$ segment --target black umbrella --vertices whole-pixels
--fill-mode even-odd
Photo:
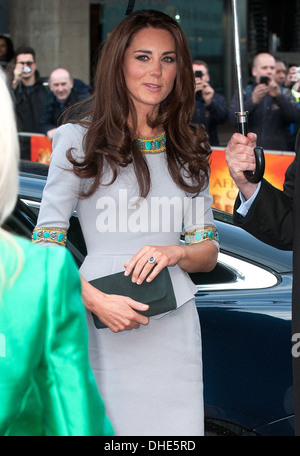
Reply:
[[[244,110],[243,93],[242,85],[241,66],[240,56],[239,37],[238,18],[237,13],[236,0],[232,0],[232,6],[234,29],[234,37],[235,59],[236,68],[237,84],[238,103],[239,111],[236,113],[239,133],[247,136],[248,130],[248,112]],[[263,178],[265,167],[265,163],[264,152],[261,147],[256,147],[254,150],[256,162],[256,168],[255,172],[249,171],[245,171],[244,173],[248,181],[254,183],[258,183]]]

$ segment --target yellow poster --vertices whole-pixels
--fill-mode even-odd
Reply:
[[[52,152],[52,143],[46,136],[40,135],[32,135],[30,139],[31,144],[31,161],[47,164],[51,163],[50,162],[50,156]]]
[[[237,187],[230,175],[225,157],[224,149],[220,148],[215,148],[212,153],[210,187],[210,192],[214,200],[213,207],[227,212],[232,213],[234,204],[238,191]],[[290,163],[293,161],[295,154],[291,153],[285,153],[265,151],[265,171],[264,178],[277,188],[282,189],[283,185],[285,172]]]

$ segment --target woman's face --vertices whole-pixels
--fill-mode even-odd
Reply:
[[[127,87],[138,114],[153,112],[158,109],[159,105],[169,94],[174,86],[177,70],[175,43],[173,36],[166,30],[162,29],[146,28],[136,33],[131,44],[126,50],[124,60],[124,75]]]
[[[7,48],[7,44],[5,39],[1,38],[0,39],[0,58],[4,58],[6,56]]]

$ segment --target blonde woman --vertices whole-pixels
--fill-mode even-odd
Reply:
[[[30,241],[8,234],[1,227],[6,218],[10,215],[16,203],[18,183],[18,167],[19,149],[12,104],[6,85],[4,73],[0,70],[0,97],[1,101],[0,120],[0,373],[0,435],[11,436],[38,436],[42,435],[65,436],[112,435],[112,429],[106,416],[103,403],[100,397],[88,362],[87,349],[87,331],[81,295],[80,279],[71,255],[66,249],[49,248],[33,245]]]

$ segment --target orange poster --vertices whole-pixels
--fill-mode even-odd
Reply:
[[[228,212],[232,213],[234,204],[238,191],[237,187],[230,175],[225,157],[224,149],[220,148],[214,148],[212,154],[210,188],[210,192],[214,200],[213,207]],[[264,178],[277,188],[282,189],[283,185],[285,172],[290,163],[294,160],[295,153],[285,153],[265,151],[265,171]]]
[[[30,141],[31,151],[31,161],[43,163],[48,164],[50,163],[50,156],[52,152],[52,143],[46,136],[40,135],[31,135]]]

